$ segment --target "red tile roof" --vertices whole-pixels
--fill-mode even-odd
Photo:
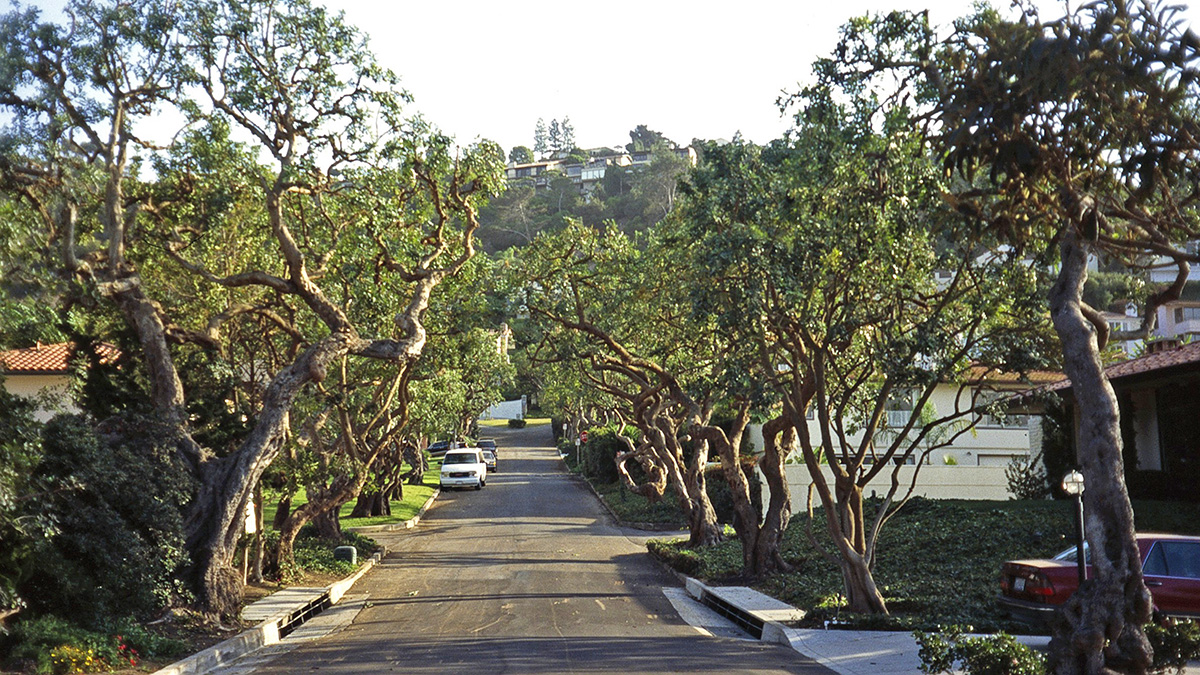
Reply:
[[[976,384],[1016,384],[1039,385],[1058,382],[1066,377],[1059,371],[1034,370],[1028,371],[1024,373],[999,371],[991,368],[976,365],[970,367],[967,373],[967,381]]]
[[[1149,354],[1133,359],[1108,366],[1104,371],[1110,381],[1188,366],[1200,369],[1200,342],[1194,342],[1177,347]],[[1068,379],[1045,388],[1050,391],[1069,389],[1071,384]]]
[[[0,370],[10,374],[65,374],[68,370],[68,361],[75,349],[74,343],[59,343],[50,345],[38,345],[34,347],[0,352]],[[110,363],[116,360],[119,351],[114,346],[101,344],[99,348],[103,362]]]

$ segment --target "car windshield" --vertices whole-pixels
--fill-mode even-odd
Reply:
[[[478,444],[480,447],[489,448],[494,448],[496,444],[491,440],[484,439],[479,441]]]
[[[493,453],[489,451],[484,451],[483,455],[486,461],[494,461],[495,457]]]
[[[478,459],[475,453],[448,453],[443,460],[443,465],[456,464],[470,464],[477,463]]]

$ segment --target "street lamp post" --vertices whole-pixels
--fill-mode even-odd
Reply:
[[[1084,518],[1082,495],[1085,489],[1085,482],[1083,474],[1077,470],[1072,470],[1063,478],[1062,487],[1065,492],[1075,498],[1077,506],[1075,515],[1077,542],[1077,561],[1078,579],[1081,587],[1086,578],[1085,545]]]

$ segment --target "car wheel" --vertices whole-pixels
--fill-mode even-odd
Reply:
[[[473,488],[478,491],[482,489],[484,483],[480,482]]]

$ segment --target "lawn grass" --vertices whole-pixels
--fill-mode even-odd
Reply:
[[[678,506],[675,494],[671,491],[655,504],[645,497],[630,492],[619,483],[613,484],[593,484],[594,488],[618,519],[626,523],[647,523],[684,526],[685,520]]]
[[[884,617],[853,616],[840,611],[841,578],[839,571],[814,548],[807,534],[807,516],[795,516],[785,536],[785,559],[796,567],[792,573],[777,575],[754,585],[761,591],[808,611],[811,624],[820,625],[825,619],[836,618],[861,628],[914,629],[931,630],[939,626],[957,624],[981,631],[1028,632],[1028,628],[1003,618],[996,603],[1000,565],[1008,559],[1047,557],[1070,546],[1073,535],[1073,501],[980,501],[914,499],[886,524],[880,536],[874,575],[892,615]],[[651,551],[681,571],[713,583],[738,580],[741,563],[740,545],[734,540],[701,552],[685,549],[683,542],[651,541]],[[1200,535],[1200,504],[1134,502],[1136,527],[1141,531],[1164,531]],[[829,550],[833,550],[824,528],[823,517],[818,511],[814,529],[815,539]]]
[[[390,501],[392,515],[360,518],[348,518],[355,505],[353,501],[343,505],[339,512],[341,526],[345,528],[402,523],[416,516],[420,509],[438,487],[441,457],[432,457],[429,461],[429,468],[424,474],[423,485],[403,485],[403,499]],[[263,518],[264,526],[268,529],[272,529],[272,523],[277,512],[279,495],[264,494]],[[291,505],[293,509],[307,503],[307,494],[302,488],[292,499]]]

